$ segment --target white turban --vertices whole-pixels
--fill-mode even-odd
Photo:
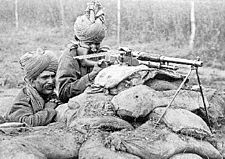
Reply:
[[[98,2],[93,2],[91,3],[90,3],[87,10],[86,9],[86,14],[78,17],[77,18],[74,24],[74,31],[75,35],[80,41],[89,42],[99,43],[103,40],[105,36],[106,28],[104,22],[104,13],[103,13],[101,4]],[[90,8],[92,8],[91,10],[94,10],[94,20],[90,18]]]

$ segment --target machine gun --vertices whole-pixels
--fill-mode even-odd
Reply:
[[[191,60],[180,58],[168,57],[155,54],[150,54],[146,52],[131,51],[129,48],[123,47],[118,50],[106,50],[96,54],[83,55],[79,56],[75,56],[74,59],[80,59],[78,60],[97,58],[95,57],[102,58],[109,64],[122,63],[124,63],[128,65],[134,66],[142,64],[147,65],[147,66],[156,68],[177,70],[179,68],[176,66],[170,65],[171,63],[178,64],[186,65],[190,66],[190,71],[189,71],[177,90],[176,91],[172,99],[168,105],[167,106],[165,110],[160,117],[155,126],[157,126],[165,114],[168,108],[169,108],[179,92],[182,88],[184,84],[187,80],[191,74],[192,70],[196,70],[197,79],[199,87],[199,91],[200,91],[205,111],[206,111],[207,123],[211,131],[210,122],[207,110],[202,88],[199,76],[198,69],[198,68],[203,66],[203,62],[198,58],[197,60]]]
[[[150,54],[146,52],[143,52],[133,51],[128,48],[124,47],[122,47],[118,50],[105,50],[98,52],[100,53],[77,56],[72,57],[75,59],[83,60],[96,58],[101,59],[102,59],[110,65],[113,64],[124,63],[131,66],[141,65],[141,64],[149,66],[149,67],[158,68],[171,69],[176,70],[179,68],[176,66],[170,65],[170,63],[180,64],[189,65],[197,67],[201,67],[203,64],[203,62],[198,60],[191,60],[179,58],[169,57],[154,54]],[[95,63],[93,63],[89,61],[85,63],[88,65],[86,66],[91,66]]]

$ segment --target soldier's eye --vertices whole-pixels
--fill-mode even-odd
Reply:
[[[56,74],[52,75],[51,74],[51,78],[55,78],[56,76]]]
[[[45,80],[49,78],[49,76],[42,76],[41,78]]]

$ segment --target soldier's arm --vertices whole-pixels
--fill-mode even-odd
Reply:
[[[76,55],[76,49],[70,51],[64,52],[59,61],[59,65],[58,67],[56,81],[57,79],[57,86],[59,94],[59,97],[62,102],[68,102],[69,98],[71,98],[82,93],[86,88],[88,83],[92,82],[91,81],[89,78],[88,74],[81,76],[80,67],[78,61],[75,59],[73,59],[73,56]]]
[[[52,108],[42,109],[44,108],[34,108],[39,106],[35,105],[32,105],[30,101],[30,98],[27,96],[19,94],[15,100],[10,110],[7,115],[7,119],[10,121],[20,122],[24,122],[31,126],[43,126],[49,124],[54,118],[56,114],[56,111]],[[33,110],[37,109],[36,110],[40,109],[40,110],[36,112]]]

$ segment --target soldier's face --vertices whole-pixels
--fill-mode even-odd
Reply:
[[[46,96],[50,95],[54,92],[55,86],[55,82],[56,82],[55,78],[56,74],[55,72],[47,71],[43,71],[36,79],[32,81],[32,85],[38,92],[41,96]]]

